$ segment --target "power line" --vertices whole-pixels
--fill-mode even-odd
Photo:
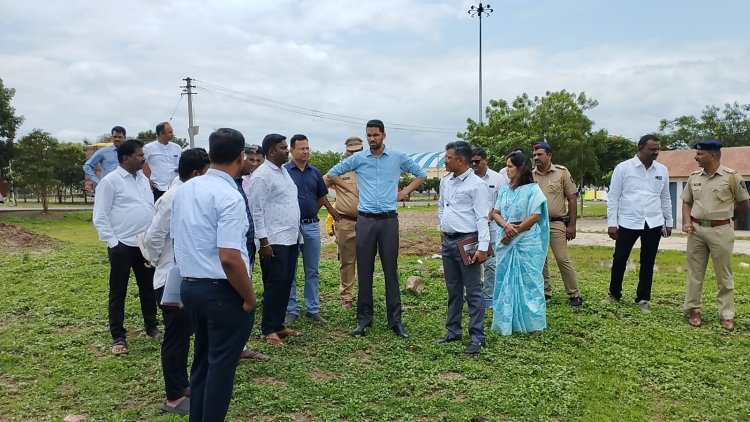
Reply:
[[[180,96],[180,97],[177,104],[174,109],[168,121],[171,122],[176,112],[176,111],[180,104],[182,99],[185,94],[183,92]]]
[[[286,112],[301,115],[360,126],[362,121],[368,120],[363,118],[327,112],[303,107],[277,101],[256,95],[239,91],[204,81],[194,80],[200,84],[197,89],[204,93],[224,99],[236,101]],[[417,125],[413,125],[390,122],[385,122],[391,130],[420,133],[453,134],[460,131],[455,129]]]

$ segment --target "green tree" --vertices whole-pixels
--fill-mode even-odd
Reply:
[[[663,119],[659,122],[658,135],[662,142],[662,149],[689,149],[698,142],[707,139],[715,139],[721,141],[726,147],[750,145],[750,104],[741,104],[735,102],[725,104],[723,109],[713,105],[705,107],[700,116],[685,115],[672,119]]]
[[[324,176],[333,166],[339,162],[344,159],[344,154],[338,152],[332,151],[321,152],[319,151],[311,151],[308,163],[318,168]]]
[[[38,129],[36,129],[19,140],[16,147],[16,154],[13,164],[13,175],[22,185],[36,194],[41,201],[44,214],[48,211],[49,202],[47,198],[57,182],[57,163],[59,151],[59,142],[50,134]]]
[[[157,139],[157,134],[152,130],[145,130],[147,131],[142,131],[137,133],[136,139],[140,140],[144,142],[144,144],[147,143],[154,141]]]
[[[550,144],[554,154],[553,162],[566,166],[581,185],[593,182],[600,178],[602,171],[597,160],[598,145],[608,137],[606,130],[592,131],[593,121],[584,113],[598,105],[597,101],[588,97],[583,93],[578,94],[564,91],[548,92],[542,97],[530,97],[525,92],[510,103],[505,100],[492,100],[486,110],[487,124],[480,124],[471,119],[467,119],[467,132],[459,133],[458,137],[483,148],[488,152],[491,167],[497,169],[505,166],[505,157],[512,149],[521,149],[530,156],[533,142],[544,139]]]
[[[69,189],[71,196],[71,203],[73,201],[75,189],[83,189],[84,179],[84,173],[82,167],[85,161],[85,152],[84,147],[80,144],[68,144],[62,143],[58,145],[56,165],[56,171],[58,202],[62,203],[65,190]]]
[[[439,192],[441,178],[437,177],[432,177],[434,178],[429,178],[425,180],[425,181],[418,189],[419,192],[430,192],[434,191],[437,195]]]
[[[637,146],[636,142],[620,136],[610,136],[605,140],[597,145],[597,152],[598,164],[601,171],[601,175],[599,180],[594,183],[601,186],[609,185],[612,173],[617,164],[634,156],[637,150]]]
[[[11,102],[16,92],[14,88],[6,88],[0,77],[0,180],[10,180],[10,166],[14,156],[14,142],[17,131],[23,122],[25,117],[15,115],[15,108],[11,106]]]

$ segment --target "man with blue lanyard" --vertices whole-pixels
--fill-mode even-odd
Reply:
[[[401,152],[385,147],[384,142],[386,135],[383,122],[379,120],[369,120],[366,125],[366,132],[369,149],[351,156],[333,167],[328,174],[337,189],[346,190],[347,186],[341,175],[351,171],[355,171],[359,193],[358,215],[356,226],[357,239],[356,244],[357,254],[358,288],[357,312],[358,326],[350,333],[354,336],[364,336],[366,328],[372,325],[373,311],[372,285],[376,251],[380,255],[385,281],[388,325],[401,339],[410,337],[401,320],[401,305],[397,263],[399,243],[399,226],[396,209],[398,201],[403,201],[413,191],[425,181],[426,173],[410,157]],[[410,172],[416,178],[405,188],[398,192],[398,182],[402,172]]]

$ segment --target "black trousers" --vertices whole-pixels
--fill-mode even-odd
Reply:
[[[621,226],[618,227],[618,234],[614,250],[609,291],[612,296],[619,300],[622,295],[622,285],[628,258],[637,239],[641,239],[639,280],[635,299],[636,303],[641,300],[649,301],[651,297],[651,291],[655,259],[661,238],[662,226],[651,228],[646,224],[644,229],[638,230],[627,229]]]
[[[356,226],[356,247],[358,282],[357,318],[359,324],[370,325],[373,319],[373,277],[376,251],[379,255],[385,279],[387,315],[388,325],[392,327],[397,324],[401,323],[401,303],[397,262],[399,246],[399,222],[396,216],[385,218],[373,218],[360,215],[357,219]]]
[[[161,191],[157,189],[153,188],[152,189],[152,190],[154,198],[154,202],[155,202],[167,191]]]
[[[194,360],[191,368],[190,381],[191,390],[190,421],[224,421],[231,399],[236,369],[242,350],[250,335],[254,314],[245,312],[243,308],[243,299],[227,280],[199,281],[190,281],[184,280],[181,286],[181,297],[185,307],[189,313],[195,330],[194,351]]]
[[[280,331],[284,328],[284,320],[299,253],[299,244],[293,245],[271,245],[274,257],[270,261],[260,260],[264,290],[263,295],[263,308],[261,326],[261,334],[266,335]]]
[[[175,306],[166,306],[160,305],[164,322],[164,337],[161,347],[161,360],[166,396],[167,400],[176,400],[183,396],[189,384],[187,365],[190,343],[193,330],[189,313],[185,310]],[[160,304],[164,291],[164,287],[155,290],[157,300]]]
[[[142,256],[139,248],[128,246],[119,242],[115,248],[108,248],[108,255],[110,263],[109,290],[109,327],[113,339],[125,338],[124,317],[126,295],[131,268],[133,271],[139,291],[140,304],[146,332],[158,326],[156,314],[157,306],[153,285],[154,268],[145,268],[146,259]]]

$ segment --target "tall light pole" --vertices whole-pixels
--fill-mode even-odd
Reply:
[[[479,121],[480,125],[483,124],[483,113],[482,90],[482,20],[483,14],[488,17],[493,11],[489,4],[484,5],[480,2],[478,6],[472,5],[468,12],[471,17],[479,17]]]

